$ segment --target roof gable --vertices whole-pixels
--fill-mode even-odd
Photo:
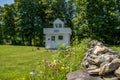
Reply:
[[[62,21],[58,18],[52,23],[63,23],[63,21]]]

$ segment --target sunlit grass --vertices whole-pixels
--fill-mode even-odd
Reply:
[[[34,69],[35,66],[33,65],[37,65],[36,64],[44,59],[47,59],[51,57],[53,52],[49,52],[47,51],[43,48],[36,49],[38,48],[36,47],[32,47],[26,46],[28,47],[22,46],[12,46],[4,45],[0,45],[0,80],[20,80],[24,77],[28,80],[29,80],[29,74],[32,69]]]
[[[45,50],[45,48],[40,48],[27,46],[14,46],[4,45],[0,45],[0,80],[34,80],[66,80],[66,74],[70,72],[77,71],[75,70],[80,70],[82,66],[81,67],[81,62],[85,54],[85,48],[87,48],[89,40],[83,40],[81,43],[81,44],[74,46],[70,47],[67,51],[65,50],[61,50],[55,51],[57,50],[49,51]],[[111,46],[112,49],[119,52],[120,54],[120,47],[118,46]],[[36,73],[35,76],[30,76],[30,72],[32,72],[32,71]]]

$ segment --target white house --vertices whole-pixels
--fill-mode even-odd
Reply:
[[[69,28],[65,28],[64,26],[64,22],[62,22],[58,17],[53,23],[53,28],[44,28],[44,33],[46,37],[45,41],[45,45],[46,49],[53,49],[57,48],[57,46],[61,44],[65,44],[67,46],[71,45],[70,44],[70,36],[72,32],[73,31]]]

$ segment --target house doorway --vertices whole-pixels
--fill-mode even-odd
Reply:
[[[51,36],[51,48],[56,48],[56,40],[55,35],[53,36]]]

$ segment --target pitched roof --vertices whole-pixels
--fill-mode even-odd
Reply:
[[[58,18],[52,23],[63,23],[63,21],[62,21]]]

